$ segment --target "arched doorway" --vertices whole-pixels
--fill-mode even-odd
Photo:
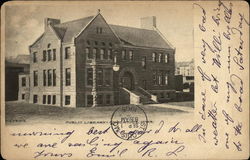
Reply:
[[[121,83],[122,87],[123,87],[129,90],[133,90],[134,88],[134,78],[131,72],[127,71],[125,72],[124,73],[121,78]]]

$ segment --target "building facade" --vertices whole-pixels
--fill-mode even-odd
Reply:
[[[99,11],[97,15],[84,18],[68,22],[62,23],[57,19],[45,18],[44,25],[44,33],[29,47],[30,53],[30,71],[28,75],[20,75],[20,82],[25,76],[29,81],[29,95],[28,102],[40,104],[71,107],[102,106],[106,105],[127,104],[131,103],[138,104],[149,102],[156,102],[167,101],[174,99],[175,93],[174,75],[175,69],[175,50],[156,28],[156,17],[146,17],[141,20],[142,24],[142,28],[128,27],[108,24]]]

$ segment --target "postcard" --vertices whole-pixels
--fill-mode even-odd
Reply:
[[[1,155],[5,159],[144,159],[249,159],[249,5],[244,1],[217,1],[43,1],[14,1],[3,3],[1,10]]]

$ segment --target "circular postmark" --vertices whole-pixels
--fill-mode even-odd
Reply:
[[[129,106],[124,106],[120,107],[113,112],[111,119],[111,127],[114,133],[120,138],[126,140],[133,140],[138,138],[142,136],[146,131],[148,123],[147,115],[143,109],[136,105],[127,105]]]

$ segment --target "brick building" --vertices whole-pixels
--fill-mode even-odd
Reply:
[[[30,77],[29,98],[29,103],[47,104],[59,106],[76,107],[80,107],[101,105],[127,104],[131,103],[135,104],[146,103],[156,101],[165,101],[173,99],[175,95],[174,73],[175,67],[175,50],[156,28],[156,17],[146,17],[141,19],[141,28],[128,27],[108,24],[99,11],[96,16],[92,16],[68,22],[61,23],[59,19],[45,18],[44,25],[44,33],[29,47],[31,59],[30,66],[30,73],[27,75],[21,75],[20,80]]]

